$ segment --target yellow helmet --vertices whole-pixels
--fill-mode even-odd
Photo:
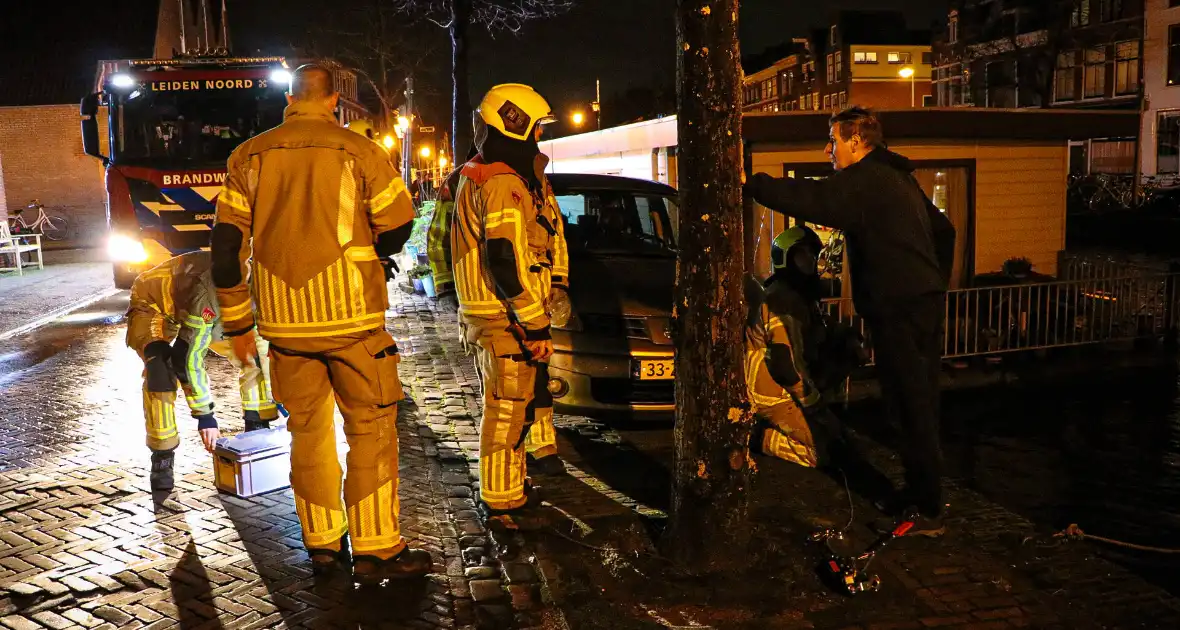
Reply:
[[[547,124],[557,120],[549,103],[531,87],[523,84],[502,84],[493,87],[484,97],[475,114],[485,123],[512,139],[521,141],[530,140],[537,124]]]
[[[359,134],[374,142],[386,153],[390,153],[390,149],[384,145],[378,133],[374,127],[368,120],[360,119],[349,122],[346,126],[346,128]]]

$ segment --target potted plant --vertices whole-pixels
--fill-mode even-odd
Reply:
[[[425,285],[428,280],[430,284],[430,293],[433,293],[433,281],[430,269],[426,264],[417,264],[409,270],[408,275],[412,282],[416,293],[420,293],[425,292]]]

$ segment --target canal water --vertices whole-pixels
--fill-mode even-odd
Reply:
[[[1058,531],[1075,522],[1086,532],[1142,545],[1180,548],[1180,383],[1177,369],[1139,369],[1048,389],[991,388],[983,391],[943,394],[943,443],[948,476],[1048,530]],[[1093,542],[1100,554],[1125,566],[1180,596],[1180,555],[1131,551]],[[867,405],[851,410],[852,425],[896,447],[896,436],[880,429],[876,406]]]

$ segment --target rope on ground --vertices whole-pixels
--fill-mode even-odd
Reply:
[[[1076,523],[1070,525],[1060,532],[1054,534],[1054,538],[1063,538],[1075,540],[1079,540],[1090,539],[1116,546],[1144,552],[1171,554],[1180,554],[1180,548],[1168,548],[1144,545],[1122,541],[1092,534],[1086,534]]]

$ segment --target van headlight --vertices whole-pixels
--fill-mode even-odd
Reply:
[[[110,236],[108,243],[108,255],[113,262],[122,262],[136,264],[140,264],[148,261],[148,255],[141,241],[125,235],[119,234],[114,234]]]

